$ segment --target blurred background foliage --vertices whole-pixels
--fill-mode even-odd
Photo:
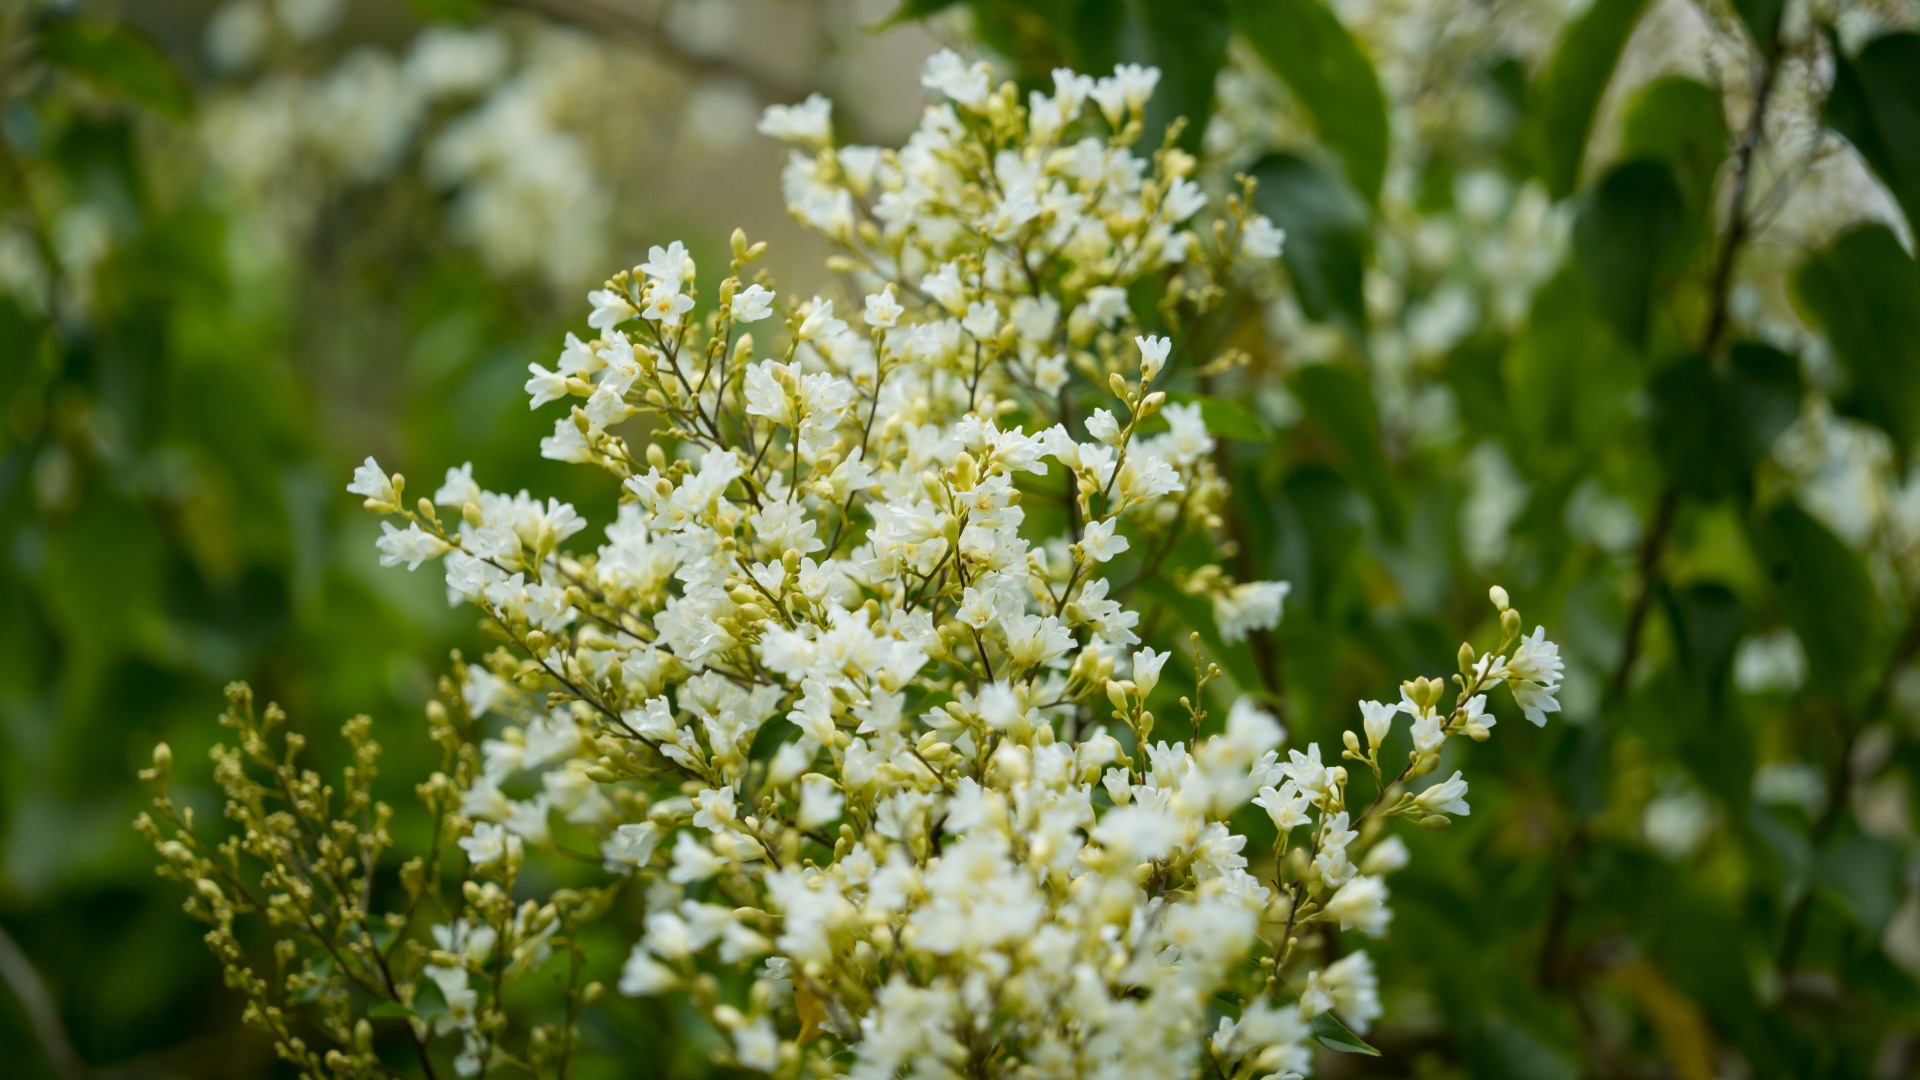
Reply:
[[[431,580],[375,573],[371,526],[340,488],[365,453],[421,477],[470,459],[493,487],[554,493],[605,521],[587,478],[528,453],[544,426],[521,406],[520,374],[581,317],[583,291],[653,242],[677,236],[713,258],[733,224],[775,241],[776,266],[802,282],[819,252],[783,219],[775,150],[751,132],[760,106],[827,91],[843,138],[886,143],[915,121],[914,69],[940,40],[985,53],[1036,86],[1053,66],[1159,65],[1157,107],[1216,180],[1253,175],[1261,209],[1287,230],[1285,291],[1246,299],[1208,331],[1254,360],[1200,384],[1235,490],[1235,575],[1294,582],[1282,628],[1222,652],[1226,691],[1268,697],[1301,739],[1328,739],[1405,672],[1441,673],[1497,580],[1564,644],[1566,719],[1473,748],[1477,809],[1446,834],[1412,834],[1413,865],[1397,877],[1380,1060],[1328,1054],[1324,1074],[1440,1077],[1908,1077],[1920,1070],[1920,871],[1912,804],[1920,762],[1920,483],[1913,478],[1920,430],[1920,8],[1908,0],[973,0],[659,0],[262,0],[52,4],[15,0],[0,8],[0,922],[0,1039],[10,1076],[252,1076],[274,1069],[127,823],[144,801],[132,774],[162,737],[184,764],[204,759],[223,682],[244,677],[318,733],[361,711],[376,716],[396,803],[432,760],[418,717],[448,649],[480,641]],[[624,1009],[601,1035],[663,1075],[703,1075],[699,1036],[674,1012]]]

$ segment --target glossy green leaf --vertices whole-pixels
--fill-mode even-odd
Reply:
[[[1328,363],[1310,365],[1299,371],[1292,388],[1305,409],[1309,423],[1325,433],[1341,453],[1346,474],[1372,501],[1386,531],[1397,535],[1403,513],[1386,459],[1377,406],[1366,373],[1355,365]]]
[[[1503,369],[1515,421],[1530,439],[1533,453],[1579,462],[1591,446],[1632,419],[1629,406],[1644,377],[1636,357],[1602,321],[1590,292],[1570,267],[1552,279],[1538,292],[1526,323],[1504,358]]]
[[[1620,55],[1645,5],[1645,0],[1595,0],[1585,13],[1569,27],[1531,89],[1530,136],[1535,168],[1557,198],[1571,194],[1577,185],[1594,116]]]
[[[1729,420],[1719,402],[1720,382],[1704,357],[1689,357],[1662,367],[1649,383],[1649,424],[1653,445],[1670,478],[1681,492],[1700,498],[1714,498],[1738,482],[1738,468],[1727,428]]]
[[[1593,295],[1598,310],[1625,342],[1644,349],[1649,339],[1649,323],[1657,297],[1665,294],[1666,274],[1681,227],[1684,202],[1670,170],[1662,161],[1636,160],[1612,169],[1585,201],[1575,221],[1573,235],[1575,259],[1583,280]]]
[[[1880,601],[1864,559],[1803,508],[1790,502],[1776,506],[1758,528],[1759,548],[1775,586],[1780,608],[1801,642],[1810,666],[1809,688],[1844,705],[1855,692],[1865,673],[1883,662],[1881,639],[1884,621]]]
[[[1848,232],[1804,263],[1794,279],[1797,296],[1808,316],[1823,330],[1849,381],[1835,403],[1841,411],[1884,429],[1903,452],[1920,439],[1920,267],[1885,226],[1869,225]]]
[[[1330,1012],[1324,1012],[1314,1017],[1311,1023],[1315,1039],[1324,1046],[1340,1052],[1378,1057],[1380,1052],[1355,1034]]]
[[[1362,340],[1367,330],[1363,282],[1369,247],[1369,210],[1357,194],[1334,172],[1300,155],[1281,153],[1263,158],[1248,171],[1259,182],[1254,195],[1257,208],[1288,234],[1282,255],[1301,307],[1308,317],[1318,321],[1337,320]]]
[[[1902,860],[1899,850],[1882,839],[1856,834],[1836,841],[1817,853],[1815,879],[1842,902],[1843,907],[1869,932],[1877,935],[1884,929],[1903,897]]]
[[[1318,0],[1233,0],[1234,27],[1261,58],[1286,83],[1310,115],[1323,143],[1341,157],[1351,184],[1369,203],[1377,200],[1387,161],[1389,134],[1386,100],[1371,61],[1331,9]]]
[[[128,25],[87,18],[65,18],[52,21],[45,27],[40,42],[41,52],[50,63],[90,83],[102,91],[170,116],[183,117],[192,110],[192,96],[188,87],[162,51],[150,39]]]
[[[1898,200],[1909,222],[1920,226],[1920,34],[1905,32],[1878,37],[1850,59],[1836,47],[1834,84],[1825,106],[1827,122],[1857,149]]]
[[[1691,357],[1668,364],[1655,373],[1648,386],[1649,423],[1653,445],[1670,478],[1683,493],[1704,499],[1751,492],[1753,470],[1766,456],[1776,438],[1800,415],[1803,387],[1797,361],[1766,345],[1743,343],[1731,349],[1725,370],[1717,370],[1705,358]]]
[[[1638,92],[1627,110],[1621,144],[1622,159],[1642,158],[1667,162],[1686,197],[1688,208],[1697,214],[1709,210],[1717,178],[1731,148],[1720,92],[1695,80],[1671,75],[1654,81]]]
[[[1724,389],[1728,395],[1727,406],[1735,419],[1734,430],[1749,467],[1767,457],[1775,441],[1801,416],[1806,388],[1798,360],[1769,345],[1744,341],[1731,347]]]

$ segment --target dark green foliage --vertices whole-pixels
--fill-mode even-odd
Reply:
[[[1311,318],[1338,321],[1356,335],[1364,337],[1366,325],[1363,279],[1369,252],[1369,213],[1362,199],[1331,170],[1300,155],[1281,153],[1264,158],[1249,170],[1258,185],[1255,195],[1257,207],[1288,233],[1282,255],[1301,306]]]
[[[1234,27],[1290,88],[1312,118],[1324,145],[1341,158],[1351,186],[1370,202],[1377,199],[1386,164],[1389,132],[1385,99],[1370,60],[1329,8],[1318,0],[1234,0],[1233,11]]]
[[[1848,58],[1836,46],[1834,87],[1826,103],[1826,117],[1831,126],[1852,143],[1899,201],[1909,222],[1920,222],[1920,36],[1910,32],[1886,35],[1867,44],[1857,56]]]

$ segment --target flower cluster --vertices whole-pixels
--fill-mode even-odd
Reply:
[[[691,253],[674,242],[592,294],[588,328],[525,384],[534,408],[569,402],[541,453],[612,472],[623,500],[595,545],[571,505],[484,490],[464,466],[424,499],[369,458],[348,489],[384,516],[383,563],[442,562],[449,599],[477,607],[504,647],[456,673],[455,728],[469,732],[439,782],[458,795],[441,820],[473,875],[417,974],[447,1003],[414,1031],[459,1036],[461,1073],[524,1057],[502,1022],[491,955],[538,967],[533,941],[578,895],[511,901],[539,884],[536,863],[588,856],[645,916],[617,982],[624,995],[685,994],[723,1036],[726,1063],[775,1075],[1184,1076],[1204,1061],[1231,1078],[1308,1073],[1313,1037],[1352,1039],[1380,1015],[1376,971],[1364,950],[1333,959],[1312,927],[1380,936],[1391,920],[1385,876],[1407,861],[1390,819],[1437,827],[1470,810],[1462,774],[1432,782],[1448,739],[1489,737],[1488,693],[1502,684],[1533,723],[1558,709],[1559,652],[1494,590],[1500,642],[1490,653],[1462,645],[1452,701],[1437,677],[1405,682],[1398,705],[1367,702],[1341,756],[1372,777],[1371,796],[1315,746],[1287,751],[1281,721],[1204,654],[1279,622],[1286,584],[1235,580],[1211,561],[1225,497],[1203,399],[1174,400],[1163,386],[1235,362],[1205,333],[1205,315],[1241,273],[1258,273],[1282,240],[1236,193],[1213,215],[1181,152],[1133,153],[1157,71],[1124,67],[1101,79],[1057,71],[1052,93],[1027,96],[949,53],[933,58],[923,82],[940,98],[901,150],[835,146],[825,101],[769,110],[762,129],[799,145],[784,178],[795,216],[828,236],[859,302],[786,294],[751,269],[765,249],[735,232],[728,275],[706,291]]]

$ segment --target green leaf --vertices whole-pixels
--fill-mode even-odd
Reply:
[[[1768,51],[1776,37],[1787,0],[1731,0],[1736,12],[1747,27],[1757,49],[1763,53]]]
[[[1681,664],[1696,686],[1710,699],[1715,698],[1731,667],[1739,640],[1748,623],[1746,610],[1737,594],[1723,583],[1706,581],[1667,591],[1666,596]]]
[[[1282,256],[1303,311],[1309,318],[1318,321],[1338,320],[1363,341],[1367,333],[1363,286],[1368,247],[1369,212],[1364,202],[1338,175],[1306,158],[1287,152],[1260,159],[1248,172],[1258,181],[1254,198],[1257,208],[1287,233]]]
[[[1800,415],[1803,390],[1798,364],[1792,357],[1763,344],[1741,343],[1731,351],[1725,371],[1716,370],[1705,358],[1691,357],[1666,365],[1649,380],[1650,428],[1655,451],[1679,490],[1700,499],[1752,492],[1752,470],[1766,457],[1775,439]]]
[[[1644,158],[1664,161],[1671,167],[1691,209],[1698,215],[1710,206],[1717,177],[1730,149],[1730,139],[1723,111],[1720,92],[1694,80],[1671,75],[1648,84],[1635,97],[1626,114],[1621,149],[1622,159]]]
[[[1273,439],[1273,433],[1256,413],[1237,402],[1209,395],[1168,391],[1168,400],[1183,404],[1198,404],[1209,431],[1217,436],[1249,442],[1265,442]]]
[[[1816,854],[1816,880],[1841,901],[1846,910],[1870,933],[1879,935],[1903,899],[1902,858],[1895,848],[1884,841],[1870,836],[1855,834],[1836,841]]]
[[[1663,270],[1669,265],[1685,206],[1668,166],[1658,161],[1630,161],[1613,169],[1587,198],[1575,220],[1573,234],[1575,261],[1599,311],[1623,339],[1637,348],[1646,347],[1655,297],[1665,292]]]
[[[1757,548],[1764,557],[1786,620],[1799,638],[1807,656],[1811,675],[1808,684],[1845,705],[1868,669],[1881,662],[1883,617],[1878,595],[1864,559],[1806,511],[1792,502],[1778,505],[1760,525]]]
[[[1795,276],[1795,292],[1808,317],[1822,328],[1849,381],[1835,401],[1840,411],[1878,426],[1888,433],[1904,456],[1920,436],[1920,268],[1887,227],[1872,224],[1844,234],[1828,250],[1810,256]]]
[[[1878,37],[1850,60],[1834,48],[1836,68],[1833,88],[1825,105],[1826,121],[1857,149],[1898,200],[1910,224],[1920,228],[1920,34],[1905,32]]]
[[[1727,406],[1736,419],[1735,431],[1749,468],[1765,458],[1780,435],[1801,416],[1805,387],[1799,363],[1795,358],[1771,346],[1759,343],[1744,342],[1735,344],[1730,351],[1728,372],[1726,378]]]
[[[1388,156],[1389,130],[1386,100],[1372,63],[1332,10],[1318,0],[1232,0],[1234,26],[1268,66],[1286,83],[1310,116],[1323,143],[1341,158],[1353,186],[1370,204],[1378,198]]]
[[[187,115],[193,106],[190,89],[158,46],[138,31],[124,24],[84,18],[63,18],[46,24],[39,43],[43,57],[50,63],[86,81],[105,93],[177,118]]]
[[[1721,383],[1706,358],[1695,356],[1671,363],[1658,370],[1649,382],[1650,432],[1656,454],[1679,491],[1698,498],[1714,498],[1738,484],[1741,471],[1727,429],[1729,418],[1721,404]]]
[[[1324,1012],[1315,1016],[1311,1022],[1313,1033],[1317,1041],[1330,1049],[1341,1052],[1378,1057],[1380,1052],[1356,1035],[1330,1012]]]
[[[1635,354],[1603,326],[1589,291],[1570,266],[1548,281],[1536,296],[1527,321],[1504,358],[1503,367],[1513,419],[1532,443],[1528,451],[1543,459],[1558,459],[1583,469],[1592,467],[1585,452],[1630,420],[1629,403],[1643,385],[1644,374]]]
[[[1645,0],[1595,0],[1585,13],[1569,27],[1532,87],[1531,138],[1535,167],[1555,197],[1566,198],[1576,187],[1594,115],[1625,44],[1644,7]]]
[[[1178,117],[1187,121],[1177,145],[1198,153],[1212,109],[1217,76],[1224,63],[1231,29],[1227,0],[1087,0],[1079,14],[1080,66],[1087,71],[1100,71],[1122,62],[1146,63],[1160,69],[1162,77],[1148,108],[1146,123],[1150,142]]]
[[[1340,449],[1348,477],[1369,496],[1387,533],[1398,536],[1402,510],[1385,455],[1376,404],[1367,375],[1356,366],[1326,362],[1305,367],[1296,375],[1293,388],[1309,419]]]
[[[367,1010],[367,1016],[371,1019],[409,1019],[415,1016],[413,1012],[397,1002],[386,1000],[380,1000],[370,1004]]]
[[[903,23],[927,18],[943,11],[959,2],[959,0],[903,0],[899,7],[885,19],[870,28],[875,32],[897,26]]]

